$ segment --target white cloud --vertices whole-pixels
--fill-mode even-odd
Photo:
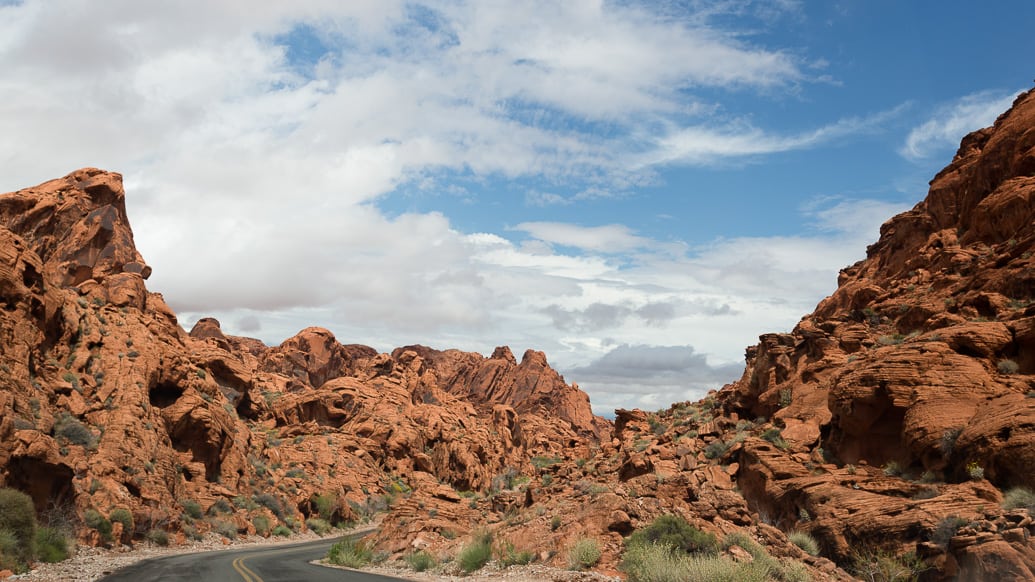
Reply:
[[[631,251],[648,245],[651,241],[635,235],[628,227],[618,224],[590,227],[554,222],[525,222],[514,226],[513,230],[525,232],[537,239],[547,243],[604,253],[618,253]]]
[[[1008,109],[1019,92],[983,91],[960,98],[955,102],[940,107],[923,123],[910,131],[905,143],[900,150],[901,155],[912,160],[920,160],[955,149],[966,134],[991,125],[999,114]]]
[[[529,195],[529,203],[555,205],[611,195],[651,179],[652,164],[699,163],[817,145],[879,125],[879,118],[853,119],[782,137],[750,125],[716,122],[717,105],[702,92],[778,92],[809,81],[806,62],[788,51],[750,43],[750,38],[714,25],[707,12],[676,18],[651,3],[558,2],[429,2],[421,6],[397,1],[190,1],[159,4],[132,0],[28,2],[0,8],[0,156],[5,190],[25,187],[88,165],[124,172],[137,246],[155,270],[148,287],[163,293],[188,326],[199,316],[216,315],[230,333],[257,333],[275,342],[308,325],[327,325],[345,342],[365,342],[381,349],[416,342],[487,352],[500,343],[546,350],[559,368],[589,373],[584,385],[601,407],[685,398],[677,383],[659,384],[650,395],[600,380],[606,355],[624,343],[645,354],[653,344],[694,346],[721,366],[737,361],[759,330],[786,328],[833,287],[834,273],[860,251],[854,228],[835,212],[816,215],[829,229],[804,237],[724,240],[699,248],[654,240],[621,224],[578,225],[554,221],[525,222],[515,227],[530,238],[515,244],[502,233],[459,233],[449,217],[430,212],[386,216],[375,203],[403,184],[421,183],[440,172],[470,173],[476,180],[531,178],[580,190],[571,198],[547,192]],[[308,29],[327,49],[318,62],[298,64],[280,39]],[[762,9],[753,3],[705,3],[712,12]]]

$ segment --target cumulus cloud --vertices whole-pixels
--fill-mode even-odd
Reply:
[[[911,160],[922,160],[956,148],[961,140],[967,133],[991,125],[998,115],[1009,108],[1019,91],[984,91],[965,96],[956,101],[937,108],[929,119],[909,132],[904,145],[899,150],[901,155]]]
[[[148,287],[163,293],[188,327],[198,316],[215,315],[229,333],[257,334],[274,343],[311,324],[330,327],[342,341],[368,343],[381,349],[416,342],[485,352],[500,343],[544,349],[569,378],[581,382],[602,407],[683,398],[674,375],[649,397],[636,384],[607,381],[620,357],[671,358],[678,374],[702,374],[687,386],[718,381],[760,330],[785,328],[833,287],[835,269],[850,262],[861,232],[835,211],[813,217],[827,228],[802,237],[722,239],[701,247],[658,241],[625,225],[532,220],[501,233],[462,233],[448,216],[433,212],[385,213],[377,204],[401,187],[459,173],[477,180],[534,178],[549,186],[528,195],[529,204],[568,205],[649,181],[658,164],[691,164],[809,147],[878,126],[881,118],[850,119],[783,137],[745,123],[718,122],[708,92],[776,92],[809,82],[813,64],[785,49],[769,48],[716,24],[727,11],[753,11],[766,18],[795,9],[794,3],[704,2],[690,15],[673,3],[584,1],[504,3],[299,0],[291,3],[187,0],[173,4],[28,0],[0,7],[0,156],[5,190],[25,187],[90,164],[123,172],[138,247],[155,270]],[[554,184],[580,192],[573,197],[549,192]],[[677,356],[657,344],[688,346]]]

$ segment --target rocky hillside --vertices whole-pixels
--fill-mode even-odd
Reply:
[[[81,541],[93,545],[138,539],[155,528],[193,536],[215,528],[224,533],[267,533],[277,525],[300,530],[308,518],[338,521],[361,519],[408,496],[456,495],[456,491],[489,490],[500,475],[532,471],[532,457],[571,458],[611,434],[610,422],[592,415],[587,395],[555,373],[542,353],[528,350],[519,363],[505,346],[490,356],[412,346],[383,355],[366,346],[340,344],[327,329],[309,328],[273,348],[255,340],[224,335],[215,319],[202,319],[186,334],[161,296],[144,287],[150,270],[133,245],[120,175],[87,168],[39,186],[0,196],[0,389],[0,484],[29,492],[41,514],[57,511],[82,519],[90,511],[109,518],[116,509],[128,510],[133,519],[118,522],[109,536],[103,527],[81,527]]]
[[[520,362],[502,346],[491,357],[410,345],[384,355],[362,345],[343,345],[326,329],[308,328],[276,347],[222,333],[217,320],[202,319],[186,334],[160,295],[145,289],[150,270],[133,246],[119,175],[90,169],[0,198],[0,484],[29,492],[42,516],[56,511],[79,519],[82,543],[133,542],[158,529],[189,537],[212,530],[227,535],[322,527],[387,511],[375,542],[388,556],[401,557],[423,548],[439,558],[454,556],[480,530],[494,534],[498,559],[533,559],[565,567],[569,551],[588,539],[602,553],[594,568],[615,572],[630,533],[672,513],[717,540],[724,560],[755,564],[781,580],[886,579],[893,568],[928,580],[1035,580],[1035,495],[1003,494],[1014,487],[1035,488],[1035,95],[1028,92],[990,128],[966,136],[954,161],[934,179],[925,201],[887,222],[864,260],[842,271],[837,290],[789,333],[763,335],[748,351],[744,376],[699,402],[678,403],[658,412],[618,410],[614,424],[592,415],[586,395],[552,371],[542,353],[527,351]],[[120,515],[109,534],[99,521]]]

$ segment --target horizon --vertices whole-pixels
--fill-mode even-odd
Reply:
[[[453,2],[416,2],[252,4],[198,3],[188,10],[145,5],[0,0],[0,88],[0,159],[5,169],[0,192],[29,187],[88,165],[123,173],[136,245],[153,270],[147,289],[162,293],[187,330],[201,317],[217,317],[225,332],[278,344],[308,326],[327,327],[341,343],[367,344],[382,352],[410,344],[491,354],[496,346],[543,351],[554,368],[589,394],[596,414],[607,416],[616,408],[656,409],[701,396],[741,376],[744,350],[765,332],[788,331],[836,288],[837,271],[863,258],[883,222],[925,198],[928,181],[950,161],[963,135],[992,123],[1032,81],[1025,57],[1035,46],[1025,29],[1035,6],[1015,1],[975,9],[965,2],[941,3],[936,11],[893,3],[846,2],[817,6],[789,0],[776,2],[462,4]]]

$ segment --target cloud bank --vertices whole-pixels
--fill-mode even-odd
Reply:
[[[623,223],[523,222],[497,232],[463,232],[442,212],[386,213],[380,203],[406,185],[446,190],[453,176],[484,183],[528,178],[581,193],[572,199],[544,190],[523,195],[534,205],[573,204],[652,181],[658,166],[706,164],[811,147],[874,128],[886,115],[840,121],[786,135],[764,130],[726,110],[715,95],[777,93],[810,83],[815,64],[781,47],[767,47],[718,24],[731,11],[763,20],[796,10],[795,3],[705,2],[689,13],[675,3],[355,1],[242,2],[189,0],[172,4],[31,0],[0,5],[0,162],[7,189],[25,187],[89,164],[124,172],[138,247],[155,269],[148,287],[162,292],[188,326],[199,316],[216,315],[231,333],[253,334],[275,343],[308,325],[326,325],[344,342],[362,342],[383,349],[416,342],[488,352],[497,344],[544,349],[555,365],[589,392],[600,412],[614,406],[662,406],[734,379],[743,349],[762,330],[786,328],[833,287],[836,270],[858,258],[893,208],[837,198],[807,212],[817,227],[811,234],[773,238],[729,238],[702,245],[656,239]],[[940,138],[929,129],[916,139],[915,152]]]

